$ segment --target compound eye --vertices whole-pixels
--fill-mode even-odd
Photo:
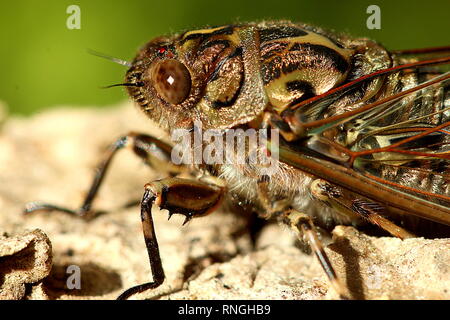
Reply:
[[[163,99],[172,104],[178,104],[184,101],[189,95],[191,87],[191,78],[188,70],[185,65],[174,59],[169,59],[158,63],[155,67],[152,75],[154,86],[158,93]]]

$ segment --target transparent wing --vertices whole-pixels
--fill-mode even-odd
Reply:
[[[310,102],[295,106],[284,115],[286,120],[293,126],[302,127],[297,131],[303,133],[307,149],[320,153],[333,164],[320,160],[315,162],[334,166],[334,172],[325,170],[319,164],[312,173],[344,187],[351,188],[365,196],[397,208],[400,197],[408,199],[402,205],[404,210],[423,217],[450,225],[450,72],[446,71],[449,63],[448,49],[438,48],[437,52],[432,51],[399,53],[395,54],[408,56],[415,55],[432,59],[420,61],[403,69],[402,65],[391,71],[383,70],[375,76],[386,76],[388,82],[400,73],[407,78],[409,73],[417,79],[413,84],[377,97],[360,105],[342,108],[337,108],[333,105],[338,99],[366,81],[355,81],[356,85],[338,88]],[[295,157],[291,150],[281,150],[280,159],[295,165]],[[369,187],[363,192],[361,187],[363,183]],[[310,170],[303,165],[296,164],[303,170]],[[348,185],[349,178],[353,185]],[[380,188],[386,191],[381,193]],[[380,193],[385,195],[380,198]]]

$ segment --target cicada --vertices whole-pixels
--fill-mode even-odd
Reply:
[[[27,207],[26,212],[38,210],[58,210],[83,216],[92,211],[92,204],[111,160],[118,150],[128,146],[148,164],[167,174],[167,178],[147,183],[141,203],[141,220],[154,281],[128,289],[118,298],[123,299],[133,294],[161,286],[165,278],[150,208],[156,205],[172,214],[182,214],[188,220],[211,213],[224,201],[245,201],[262,217],[286,223],[310,244],[334,288],[343,298],[347,295],[323,249],[316,230],[330,230],[334,225],[374,226],[402,239],[424,234],[433,237],[450,235],[450,74],[446,69],[450,61],[450,47],[397,51],[389,51],[373,40],[334,33],[309,25],[284,21],[275,21],[219,26],[155,38],[142,48],[132,62],[119,61],[129,67],[124,82],[130,96],[144,113],[170,134],[177,130],[185,130],[193,141],[200,128],[205,131],[212,130],[216,133],[214,139],[200,141],[197,146],[204,149],[219,141],[231,130],[262,130],[266,132],[265,143],[253,149],[248,142],[241,145],[241,151],[231,147],[232,152],[243,152],[244,160],[238,163],[232,155],[225,161],[209,161],[173,162],[174,146],[143,133],[132,132],[118,139],[100,165],[85,201],[77,211],[36,201]],[[278,155],[269,173],[265,164],[249,160],[254,153],[262,150],[267,156]],[[185,171],[190,172],[191,178],[179,177]]]

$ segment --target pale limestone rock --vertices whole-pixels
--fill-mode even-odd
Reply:
[[[163,177],[149,169],[128,151],[122,151],[113,162],[94,207],[110,211],[91,221],[86,221],[60,213],[39,213],[24,217],[21,213],[26,201],[41,200],[74,208],[80,204],[92,178],[93,169],[101,158],[103,150],[117,138],[131,130],[151,133],[160,138],[164,135],[142,115],[128,104],[114,109],[58,109],[27,118],[10,117],[3,125],[0,134],[0,227],[9,234],[20,234],[26,229],[39,229],[44,231],[52,242],[53,260],[51,274],[41,268],[31,268],[29,264],[38,261],[32,253],[27,259],[16,261],[24,264],[18,269],[27,271],[27,281],[8,282],[9,288],[23,288],[23,283],[34,283],[26,297],[31,299],[115,299],[124,289],[151,280],[150,268],[141,230],[138,206],[123,208],[124,204],[142,197],[144,183]],[[254,247],[247,229],[248,217],[223,209],[204,218],[194,220],[182,228],[183,217],[175,216],[168,222],[166,212],[154,212],[155,225],[167,280],[160,288],[132,298],[193,299],[333,299],[337,298],[314,256],[302,253],[293,234],[286,228],[271,223],[263,227]],[[449,239],[426,240],[422,238],[403,240],[388,237],[380,238],[367,236],[349,227],[337,227],[334,232],[335,243],[326,249],[339,275],[348,286],[353,297],[363,299],[450,299]],[[81,270],[81,290],[67,288],[67,267],[76,264]],[[8,289],[2,296],[17,299],[24,297],[24,289]],[[0,258],[0,271],[4,263],[4,258]]]
[[[26,289],[26,285],[32,285],[47,277],[50,272],[52,264],[52,254],[50,241],[43,231],[37,229],[20,234],[11,236],[5,232],[0,237],[0,300],[15,299],[22,299],[25,295]]]

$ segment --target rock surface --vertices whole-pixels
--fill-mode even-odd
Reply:
[[[108,110],[60,108],[27,118],[11,117],[3,122],[0,133],[0,232],[14,235],[0,237],[0,299],[115,299],[124,289],[151,280],[151,275],[141,229],[138,206],[124,206],[131,201],[140,200],[145,182],[163,177],[149,169],[128,151],[122,151],[114,161],[94,206],[108,212],[90,221],[57,212],[42,212],[25,216],[21,214],[26,202],[39,200],[75,208],[80,205],[92,178],[93,171],[105,148],[117,138],[131,130],[150,133],[160,138],[164,135],[128,103]],[[182,227],[183,217],[175,216],[168,222],[166,212],[154,212],[155,225],[167,280],[159,289],[137,295],[132,298],[191,299],[333,299],[337,298],[314,256],[301,252],[294,236],[285,227],[270,223],[264,225],[254,244],[248,231],[249,217],[223,209],[209,216],[194,220]],[[403,240],[387,237],[370,237],[350,227],[336,227],[333,236],[335,241],[325,249],[338,273],[353,297],[359,299],[450,299],[450,239],[427,240],[420,238]],[[80,289],[69,289],[70,266],[78,266],[81,273]]]
[[[25,285],[38,282],[48,276],[51,270],[52,262],[51,243],[47,236],[41,230],[37,229],[20,235],[10,236],[5,233],[0,239],[0,299],[22,299],[25,295]]]

